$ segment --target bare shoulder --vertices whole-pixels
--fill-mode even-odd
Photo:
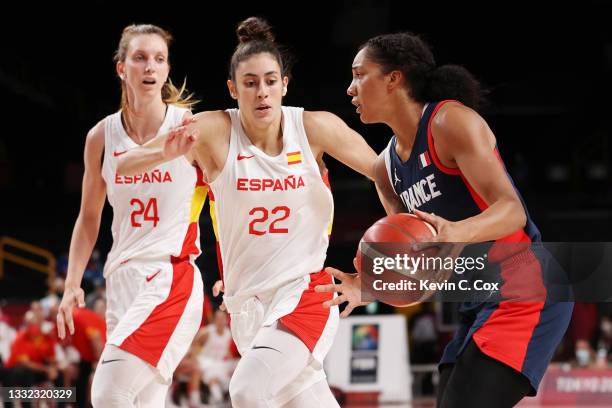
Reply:
[[[455,102],[450,102],[443,105],[438,111],[431,124],[432,130],[440,132],[448,132],[460,128],[464,128],[468,126],[480,126],[484,124],[484,119],[474,110],[462,104]]]
[[[317,148],[317,146],[322,147],[326,150],[325,146],[334,140],[333,136],[341,134],[348,128],[344,121],[334,114],[326,111],[304,111],[303,117],[304,127],[305,130],[312,147]]]
[[[339,126],[344,125],[344,122],[336,115],[330,112],[324,111],[304,111],[303,118],[305,128],[311,128],[314,130],[319,130],[326,127],[333,126]]]
[[[231,127],[231,120],[229,115],[227,112],[220,110],[214,111],[206,111],[198,113],[194,115],[200,127],[212,131],[229,130]]]
[[[431,124],[432,133],[437,144],[443,143],[458,144],[464,144],[479,141],[487,143],[494,142],[494,137],[485,120],[474,110],[462,104],[455,102],[450,102],[443,105],[438,111]]]
[[[102,152],[104,148],[105,138],[105,119],[102,119],[88,131],[86,138],[85,149],[87,155],[92,155],[101,156]]]
[[[104,143],[105,123],[105,119],[102,119],[88,131],[86,139],[88,143]]]

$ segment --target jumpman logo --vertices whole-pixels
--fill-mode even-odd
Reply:
[[[397,173],[397,168],[394,168],[394,188],[396,184],[401,181],[398,176]]]

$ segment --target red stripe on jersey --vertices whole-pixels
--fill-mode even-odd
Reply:
[[[311,281],[308,288],[303,292],[299,302],[295,309],[289,314],[280,319],[281,323],[299,338],[308,348],[312,353],[320,338],[331,315],[330,310],[322,307],[323,302],[333,299],[333,293],[314,292],[314,286],[333,283],[332,276],[323,271],[310,274]]]
[[[203,186],[207,186],[208,184],[204,179],[204,174],[200,167],[198,166],[194,166],[196,170],[197,178],[196,183],[196,187]]]
[[[327,188],[331,190],[331,187],[329,179],[329,171],[325,170],[324,174],[322,175],[322,179],[324,184]]]
[[[152,312],[142,324],[129,336],[121,343],[120,348],[141,358],[153,366],[157,365],[185,309],[193,290],[194,274],[194,269],[189,260],[181,260],[173,257],[172,261],[173,271],[173,277],[170,291],[165,301],[156,306]]]
[[[200,252],[197,246],[197,240],[199,239],[198,222],[193,222],[189,224],[187,232],[183,242],[182,250],[178,257],[171,257],[173,263],[177,261],[185,258],[192,254],[198,255]]]
[[[443,165],[439,159],[436,152],[432,134],[431,129],[431,125],[432,121],[440,108],[445,104],[451,102],[459,102],[455,100],[446,100],[439,103],[436,107],[432,113],[428,122],[427,128],[428,136],[428,149],[431,154],[431,158],[438,169],[444,173],[452,175],[457,175],[461,174],[460,169],[456,168],[450,168]]]

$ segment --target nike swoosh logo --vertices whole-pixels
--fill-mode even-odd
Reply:
[[[270,349],[278,352],[282,354],[280,351],[271,347],[265,346],[253,346],[252,348],[253,350],[258,349]]]
[[[127,150],[119,152],[116,152],[118,151],[113,152],[114,157],[120,156],[121,155],[127,152]]]
[[[158,275],[161,271],[162,270],[158,270],[157,272],[152,275],[146,277],[146,281],[149,282]]]
[[[247,156],[243,156],[240,154],[238,154],[237,159],[239,161],[245,159],[249,159],[254,157],[254,155]]]
[[[110,360],[103,360],[102,359],[101,364],[104,364],[112,362],[120,361],[124,361],[124,359],[112,359]]]

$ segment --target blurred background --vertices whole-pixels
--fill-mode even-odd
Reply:
[[[295,3],[283,2],[214,4],[199,3],[131,3],[97,0],[71,5],[56,3],[7,5],[1,27],[0,96],[3,100],[0,142],[0,306],[6,330],[20,331],[27,323],[26,312],[39,309],[30,303],[61,292],[61,277],[65,276],[71,231],[79,210],[85,134],[98,121],[119,108],[120,88],[112,59],[123,27],[132,23],[154,23],[170,31],[176,39],[170,50],[171,77],[176,84],[184,80],[200,102],[195,111],[235,107],[225,85],[229,59],[236,44],[235,25],[250,15],[264,16],[274,26],[278,42],[285,45],[295,62],[285,104],[336,113],[363,136],[378,153],[384,148],[393,132],[383,125],[361,125],[345,91],[351,80],[351,63],[359,44],[375,34],[406,30],[421,34],[432,47],[438,64],[457,63],[469,69],[489,92],[488,103],[481,111],[497,138],[500,151],[545,241],[608,241],[612,224],[611,152],[612,30],[609,21],[612,3],[592,0],[564,5],[551,2],[504,2],[479,6],[463,3],[368,0]],[[349,271],[359,238],[368,226],[384,214],[372,184],[328,157],[327,161],[335,202],[335,218],[327,264]],[[451,332],[453,323],[452,305],[432,305],[398,310],[375,304],[360,314],[401,314],[408,334],[405,342],[410,346],[412,397],[426,401],[434,393],[436,379],[432,368]],[[577,317],[555,359],[578,366],[577,348],[588,349],[590,358],[582,367],[597,363],[612,382],[606,363],[612,342],[611,304],[585,304],[576,306]],[[103,264],[111,243],[110,225],[113,214],[108,206],[104,211],[98,244],[85,273],[84,284],[92,307],[104,293]],[[203,254],[198,260],[208,292],[218,277],[214,239],[206,207],[201,220]],[[210,297],[205,323],[214,321],[213,311],[220,301]],[[3,336],[5,363],[10,357],[10,335]],[[40,316],[48,319],[53,300]],[[612,390],[608,389],[605,401],[612,402]]]

